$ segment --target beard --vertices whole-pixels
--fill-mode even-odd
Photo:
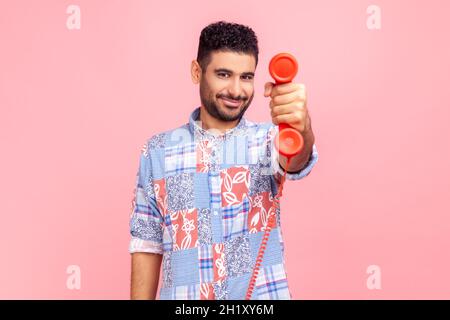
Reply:
[[[210,115],[215,118],[222,121],[230,122],[240,120],[250,105],[254,97],[254,93],[249,97],[242,96],[234,97],[228,95],[220,94],[214,95],[211,91],[207,83],[202,78],[200,86],[200,96],[202,104]],[[222,97],[239,101],[243,101],[241,106],[235,110],[233,109],[229,109],[225,106],[221,107],[215,102]]]

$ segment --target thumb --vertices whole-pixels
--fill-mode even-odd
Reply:
[[[264,87],[264,95],[265,97],[269,97],[271,95],[272,89],[274,85],[273,83],[269,82],[267,82]]]

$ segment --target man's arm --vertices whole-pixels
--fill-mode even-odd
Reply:
[[[159,281],[160,270],[162,259],[162,254],[157,254],[141,252],[136,252],[132,254],[131,286],[130,295],[131,300],[155,300]]]

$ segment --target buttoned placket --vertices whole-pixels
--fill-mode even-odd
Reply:
[[[223,213],[221,209],[222,192],[221,187],[220,169],[223,158],[223,147],[226,140],[244,128],[246,123],[244,118],[241,120],[235,128],[229,130],[222,135],[218,135],[203,129],[199,124],[194,122],[199,120],[199,113],[193,114],[195,118],[191,118],[191,125],[193,128],[195,138],[201,140],[208,140],[208,145],[212,147],[211,154],[211,161],[208,173],[208,180],[210,195],[210,210],[212,239],[213,243],[223,243],[222,217]]]
[[[211,139],[212,150],[211,157],[211,165],[209,173],[209,180],[211,195],[211,210],[212,214],[211,219],[212,233],[213,243],[220,243],[223,241],[222,226],[221,197],[221,183],[220,172],[222,148],[223,144],[223,140],[221,136],[216,136]]]

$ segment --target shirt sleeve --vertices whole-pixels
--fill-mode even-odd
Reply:
[[[163,239],[163,218],[157,206],[153,185],[151,163],[149,153],[148,140],[141,149],[138,172],[137,171],[135,186],[133,193],[131,214],[129,223],[131,238],[129,245],[129,253],[142,252],[161,254],[163,253],[162,245]]]
[[[314,144],[308,161],[303,168],[296,172],[290,172],[286,173],[286,179],[289,180],[298,180],[303,178],[309,175],[309,174],[318,160],[318,152],[315,144]],[[280,166],[278,161],[275,161],[274,164],[275,173],[277,176],[277,180],[281,178],[284,174],[285,170]]]
[[[272,172],[274,177],[277,182],[281,181],[281,177],[284,175],[285,171],[279,164],[278,156],[278,152],[275,147],[274,140],[278,132],[278,126],[273,125],[269,128],[268,137],[268,148],[271,150],[267,153],[271,156],[271,162]],[[303,168],[296,172],[286,172],[286,180],[299,180],[308,176],[317,162],[319,157],[316,145],[314,144],[308,161]]]

